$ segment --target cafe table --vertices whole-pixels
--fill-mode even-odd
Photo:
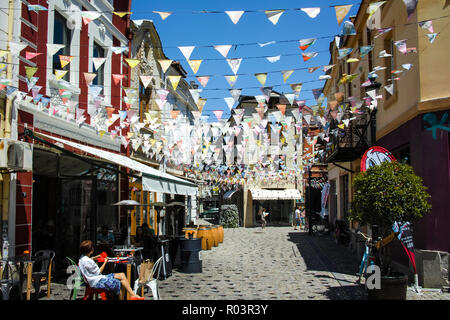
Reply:
[[[139,263],[143,260],[139,257],[129,255],[129,256],[108,257],[107,263],[114,263],[114,269],[121,269],[121,265],[126,267],[125,273],[131,287],[133,287],[132,279],[131,275],[134,270],[134,278],[138,277],[137,271],[137,267]],[[124,297],[124,291],[122,290],[120,297],[122,301]],[[119,249],[123,252],[131,252],[132,250]],[[130,296],[128,292],[126,294],[126,300],[129,300]],[[99,258],[98,261],[99,263],[103,263],[103,258]],[[140,248],[134,248],[133,251],[135,251]]]
[[[28,255],[22,255],[18,256],[10,257],[7,259],[1,259],[2,267],[5,262],[5,271],[10,272],[11,268],[10,267],[10,263],[14,264],[17,270],[19,270],[19,282],[20,290],[19,288],[20,296],[21,300],[23,300],[23,292],[22,292],[24,277],[24,271],[26,268],[26,300],[30,300],[31,294],[32,274],[33,266],[35,262],[43,261],[46,257],[40,256],[35,257]]]

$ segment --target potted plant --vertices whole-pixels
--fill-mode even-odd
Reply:
[[[410,165],[400,163],[396,161],[386,161],[378,165],[370,167],[367,171],[359,173],[355,176],[353,183],[354,194],[351,208],[350,219],[372,227],[372,236],[374,240],[385,237],[392,233],[392,228],[395,222],[401,225],[406,222],[413,222],[421,218],[430,211],[431,206],[428,202],[429,195],[420,177],[415,174],[413,169]],[[369,298],[393,299],[406,299],[406,293],[408,281],[407,275],[392,270],[389,246],[379,252],[381,277],[381,290],[369,290]]]

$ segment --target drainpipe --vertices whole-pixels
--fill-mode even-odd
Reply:
[[[1,182],[0,186],[1,198],[1,227],[0,231],[2,236],[0,237],[3,245],[3,239],[8,237],[9,206],[10,192],[10,174],[1,174]],[[5,114],[1,124],[2,128],[0,132],[0,136],[3,138],[10,138],[11,134],[11,118],[12,100],[5,97]],[[7,45],[9,50],[9,42],[13,40],[14,9],[14,0],[8,0],[8,43]],[[12,58],[11,53],[7,55],[7,79],[12,79]]]

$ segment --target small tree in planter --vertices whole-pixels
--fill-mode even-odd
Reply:
[[[353,182],[354,195],[353,198],[350,219],[355,220],[361,223],[379,227],[379,236],[384,237],[391,233],[394,222],[401,224],[415,221],[421,218],[430,211],[431,206],[428,202],[429,195],[426,190],[421,178],[414,173],[413,168],[409,165],[400,163],[396,161],[391,162],[385,161],[379,165],[370,167],[366,172],[362,172],[356,175]],[[391,277],[390,258],[389,250],[383,250],[381,260],[383,264],[379,266],[381,269],[382,276]]]
[[[222,208],[223,214],[221,215],[220,224],[225,228],[238,228],[239,226],[239,213],[238,209],[236,205],[223,205]]]

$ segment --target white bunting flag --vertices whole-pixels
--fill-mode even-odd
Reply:
[[[147,88],[153,78],[153,76],[140,76],[140,79],[141,81],[144,86],[144,88]]]
[[[232,46],[233,45],[215,45],[214,48],[225,58],[227,58],[228,53]]]
[[[310,18],[316,18],[317,16],[320,12],[320,7],[315,7],[313,8],[301,8],[301,10],[307,14]]]
[[[231,87],[233,87],[237,80],[238,76],[234,75],[230,75],[228,76],[224,76],[227,81]]]
[[[167,59],[159,59],[158,61],[162,69],[163,73],[165,73],[171,65],[173,60]]]
[[[95,70],[98,70],[103,64],[106,60],[106,58],[103,58],[96,57],[92,58],[92,59],[94,66]]]
[[[229,110],[231,110],[235,103],[235,99],[232,97],[225,97],[224,99],[227,104],[229,108]]]
[[[269,41],[271,42],[262,43],[258,43],[259,46],[262,47],[269,45],[274,44],[277,42],[275,41]]]
[[[242,61],[242,58],[236,58],[234,59],[226,59],[230,67],[235,75],[236,75]]]
[[[182,53],[186,59],[186,60],[190,60],[190,57],[192,53],[195,48],[195,46],[180,46],[179,49]]]
[[[153,11],[153,13],[155,13],[159,14],[162,19],[163,20],[164,20],[172,14],[171,12],[165,12]]]
[[[189,89],[190,92],[192,97],[193,97],[193,99],[196,105],[198,102],[198,100],[200,96],[200,91],[201,93],[202,89]]]
[[[55,54],[61,49],[65,47],[65,45],[59,44],[47,44],[47,54],[51,56],[53,56]]]
[[[276,56],[268,57],[266,58],[269,62],[273,63],[276,62],[280,60],[281,55]]]
[[[288,100],[290,104],[291,105],[292,105],[295,98],[296,94],[290,93],[292,94],[284,94],[284,95]]]
[[[234,24],[237,24],[244,12],[245,11],[225,11],[225,12],[229,17]]]

